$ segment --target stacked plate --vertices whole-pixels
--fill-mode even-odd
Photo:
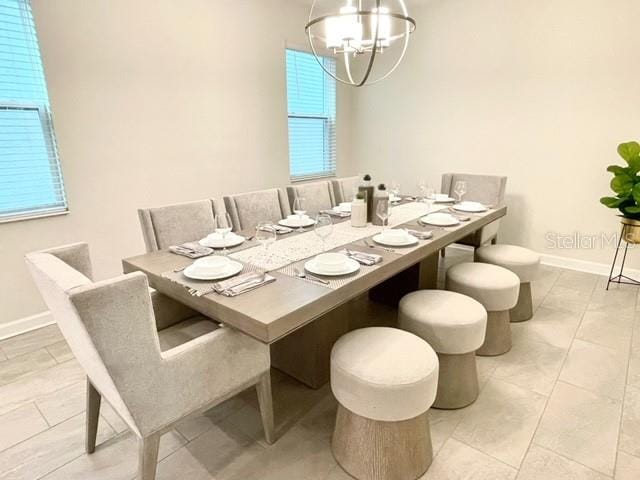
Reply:
[[[228,248],[237,246],[241,244],[246,240],[244,236],[238,235],[233,232],[229,232],[224,238],[221,234],[216,232],[209,235],[205,238],[199,241],[200,245],[207,247],[214,248]]]
[[[447,213],[437,212],[425,216],[420,219],[421,223],[435,226],[444,227],[454,226],[460,223],[459,219],[452,215]]]
[[[305,263],[304,269],[313,274],[327,276],[338,276],[347,275],[358,271],[361,265],[355,260],[350,258],[346,255],[338,253],[324,253],[317,256]]]
[[[469,213],[475,213],[486,212],[488,209],[488,207],[478,202],[470,201],[464,201],[452,206],[453,210]]]
[[[183,273],[187,278],[198,280],[217,280],[230,277],[242,271],[243,267],[241,263],[232,260],[225,256],[211,256],[196,260],[193,264],[186,268]]]
[[[374,242],[387,246],[398,247],[410,246],[418,243],[418,238],[410,234],[405,229],[388,229],[373,237]]]
[[[394,195],[395,194],[390,194],[389,197],[389,201],[392,203],[398,203],[402,201],[402,197]]]
[[[286,219],[283,219],[278,222],[281,225],[292,228],[308,227],[314,225],[315,221],[307,215],[303,215],[291,214],[293,215],[288,215]]]

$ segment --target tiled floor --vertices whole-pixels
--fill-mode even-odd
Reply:
[[[533,289],[536,312],[532,321],[513,325],[514,349],[499,358],[478,358],[482,389],[479,399],[468,409],[430,412],[435,459],[424,480],[472,479],[477,480],[555,480],[640,479],[640,307],[637,288],[623,287],[604,292],[605,278],[546,267]],[[0,479],[89,479],[130,480],[135,477],[136,459],[135,439],[110,407],[103,404],[98,448],[94,456],[84,454],[84,377],[55,326],[0,342]],[[187,421],[162,438],[158,479],[346,480],[350,478],[334,463],[329,446],[336,406],[328,386],[314,392],[274,370],[273,381],[277,428],[282,436],[272,447],[264,444],[254,391],[248,391],[198,418]],[[465,259],[469,254],[449,249],[446,264]],[[379,309],[380,321],[389,320],[388,310]]]

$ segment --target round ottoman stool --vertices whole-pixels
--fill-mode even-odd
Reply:
[[[439,361],[439,372],[437,392],[433,407],[443,409],[456,409],[464,407],[474,402],[479,394],[475,352],[484,343],[487,320],[487,313],[482,304],[470,297],[455,292],[440,290],[421,290],[409,294],[402,298],[399,305],[399,327],[421,337],[436,351]]]
[[[515,307],[510,312],[512,322],[519,322],[529,320],[533,315],[531,287],[531,281],[537,277],[540,263],[540,256],[536,253],[528,249],[519,246],[498,244],[486,246],[476,249],[475,254],[476,261],[501,266],[515,273],[519,278],[521,283],[518,301]]]
[[[512,272],[499,266],[483,263],[460,263],[449,268],[446,273],[446,289],[469,296],[482,304],[488,313],[486,333],[483,345],[476,351],[476,355],[487,356],[494,356],[503,354],[511,349],[511,334],[509,310],[517,304],[520,282],[519,278]]]
[[[340,338],[334,345],[331,355],[331,388],[339,403],[332,443],[332,449],[335,459],[346,472],[357,479],[366,480],[414,480],[422,476],[432,462],[432,449],[428,415],[428,410],[435,399],[438,377],[438,357],[430,346],[422,339],[410,333],[395,328],[373,327],[353,331]]]

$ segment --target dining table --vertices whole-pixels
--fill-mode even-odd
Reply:
[[[418,240],[417,244],[404,247],[384,247],[373,241],[373,237],[380,233],[384,227],[369,224],[365,227],[352,227],[349,218],[335,217],[332,234],[323,241],[313,233],[313,226],[302,233],[295,230],[281,236],[267,249],[252,239],[228,251],[228,257],[243,264],[245,271],[266,271],[275,281],[237,296],[226,296],[208,289],[210,283],[202,282],[199,293],[195,294],[194,282],[183,277],[183,268],[191,264],[192,259],[164,250],[127,258],[122,261],[124,273],[140,271],[147,275],[150,286],[163,294],[228,327],[234,328],[270,346],[272,366],[313,388],[319,388],[329,380],[330,353],[333,345],[340,336],[366,322],[366,313],[358,299],[367,295],[376,300],[396,304],[402,295],[413,290],[437,287],[439,251],[507,215],[507,206],[491,206],[486,211],[475,213],[454,212],[450,204],[429,204],[410,198],[405,198],[391,209],[388,228],[404,228],[419,232],[432,232],[431,238]],[[323,283],[305,276],[305,262],[326,251],[376,253],[382,260],[374,265],[362,265],[358,271],[341,277],[322,277]],[[420,221],[425,215],[440,210],[452,214],[461,220],[457,225],[444,227],[426,225]],[[253,238],[255,232],[241,232]]]

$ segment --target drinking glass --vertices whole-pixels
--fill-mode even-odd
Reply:
[[[260,222],[256,228],[256,232],[255,239],[263,246],[266,262],[270,258],[268,254],[269,250],[269,246],[274,243],[277,239],[277,235],[275,225],[271,222]]]
[[[392,193],[395,197],[399,197],[400,195],[400,184],[396,181],[392,181],[390,185],[390,193]]]
[[[426,194],[425,191],[427,187],[427,183],[425,179],[422,178],[418,180],[418,186],[421,198],[417,201],[424,202],[426,198]]]
[[[435,189],[429,186],[428,185],[425,189],[425,201],[428,207],[428,212],[431,212],[431,210],[435,200]]]
[[[454,188],[454,192],[458,198],[458,202],[461,202],[463,197],[467,191],[467,186],[466,181],[457,181]]]
[[[376,214],[381,221],[382,221],[383,231],[387,225],[390,214],[390,201],[386,199],[382,199],[378,201],[376,209]]]
[[[304,228],[302,226],[302,221],[303,217],[306,213],[306,199],[303,197],[297,196],[294,201],[293,210],[294,214],[298,215],[299,222],[299,226],[297,230],[299,232],[304,232]]]
[[[318,214],[316,218],[316,222],[314,227],[314,231],[317,236],[321,239],[322,243],[322,252],[326,251],[325,250],[325,246],[326,240],[331,234],[333,230],[333,224],[331,216],[327,214]]]
[[[226,241],[227,234],[232,231],[232,224],[230,214],[226,212],[224,213],[216,214],[214,218],[215,226],[215,232],[219,234],[222,238],[223,247],[222,254],[225,255],[228,253]]]

